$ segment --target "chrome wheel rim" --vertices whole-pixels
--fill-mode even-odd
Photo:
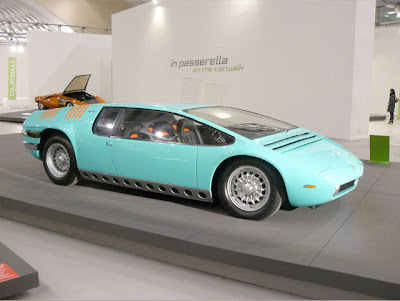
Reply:
[[[71,103],[69,101],[66,105],[66,107],[72,107],[74,105]]]
[[[241,166],[233,171],[229,177],[226,186],[226,191],[229,198],[234,205],[240,209],[251,212],[258,210],[265,206],[269,199],[271,191],[271,188],[269,180],[265,173],[259,169],[253,166]]]
[[[46,163],[49,170],[53,176],[57,178],[61,178],[65,176],[68,172],[70,168],[70,158],[67,150],[62,144],[58,143],[53,143],[49,148],[46,155]]]
[[[42,103],[38,102],[38,106],[40,110],[44,110],[44,105]]]

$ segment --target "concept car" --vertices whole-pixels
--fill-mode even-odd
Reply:
[[[262,115],[230,107],[187,104],[162,104],[158,105],[130,104],[96,104],[34,112],[23,124],[24,144],[36,158],[42,160],[47,175],[55,184],[68,185],[80,179],[84,179],[198,200],[209,201],[219,200],[223,206],[231,215],[242,218],[258,220],[271,216],[283,205],[290,208],[320,205],[338,198],[354,189],[363,173],[363,163],[347,150],[326,138],[308,130]]]
[[[65,107],[69,107],[79,105],[83,105],[99,103],[106,103],[106,101],[100,97],[86,93],[86,88],[91,75],[87,74],[88,75],[81,75],[75,76],[73,80],[69,84],[66,88],[63,93],[52,94],[44,96],[39,96],[35,97],[38,107],[41,110]]]

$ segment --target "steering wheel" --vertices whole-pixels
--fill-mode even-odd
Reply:
[[[219,145],[226,143],[225,139],[224,139],[219,130],[216,130],[211,134],[210,139],[210,144],[212,141],[216,141]],[[215,136],[219,135],[218,136],[218,137]]]

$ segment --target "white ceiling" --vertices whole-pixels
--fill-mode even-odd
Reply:
[[[111,28],[111,15],[120,11],[152,1],[150,0],[0,0],[0,44],[26,43],[26,31],[32,30],[51,31],[82,32],[82,27],[87,27],[83,32],[107,34],[111,32],[102,30]],[[400,7],[400,0],[376,0],[376,25],[384,25],[400,23],[400,19],[395,12],[395,7]],[[75,25],[78,27],[58,26],[54,26],[50,24],[69,25]]]
[[[33,0],[0,0],[0,44],[5,43],[11,43],[18,42],[22,43],[26,42],[26,31],[31,30],[57,31],[57,27],[53,27],[45,24],[58,24],[65,25],[65,23]],[[68,28],[64,28],[64,31],[69,31]]]

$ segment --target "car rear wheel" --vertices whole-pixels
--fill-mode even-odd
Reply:
[[[44,166],[46,172],[49,177],[55,184],[62,185],[66,186],[77,182],[77,176],[78,172],[77,170],[74,152],[71,144],[66,138],[59,136],[53,136],[46,142],[43,150],[42,159]]]
[[[43,110],[47,109],[46,105],[45,107],[41,102],[36,103],[38,104],[38,108],[39,110]]]
[[[218,195],[224,208],[233,216],[246,219],[260,220],[271,216],[278,211],[282,203],[279,181],[275,171],[269,166],[261,163],[256,160],[248,159],[239,160],[228,166],[222,173],[219,179],[218,188]]]
[[[65,106],[67,107],[71,107],[74,105],[70,102],[67,102]]]

